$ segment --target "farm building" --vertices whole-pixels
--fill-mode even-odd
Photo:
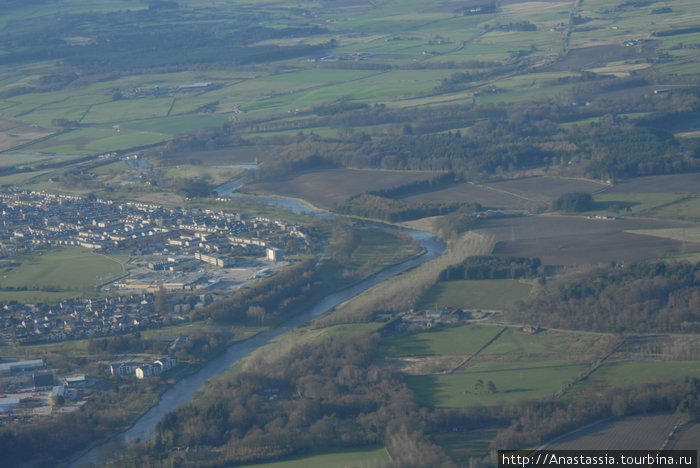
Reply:
[[[20,397],[5,397],[0,399],[0,413],[8,412],[13,409],[18,408],[20,403]]]
[[[83,374],[78,375],[65,377],[64,381],[65,381],[66,386],[71,387],[83,387],[87,386],[87,377]]]
[[[32,374],[32,380],[34,388],[44,388],[53,386],[54,382],[53,374],[49,372],[44,372],[40,373],[36,373]]]
[[[44,367],[44,362],[40,359],[38,360],[19,361],[13,362],[9,362],[0,364],[0,374],[7,374],[17,372],[21,372],[29,370],[36,369]]]

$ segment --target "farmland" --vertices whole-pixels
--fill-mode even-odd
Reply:
[[[402,337],[391,337],[384,342],[385,353],[389,356],[400,356],[462,354],[467,355],[474,354],[497,335],[501,331],[500,327],[492,326],[468,325],[460,327],[449,328],[431,332],[418,333]]]
[[[668,259],[700,260],[700,138],[700,15],[696,0],[657,2],[613,0],[491,1],[345,0],[310,2],[81,0],[8,0],[0,20],[0,187],[64,192],[112,200],[146,202],[299,221],[312,232],[303,249],[299,238],[275,247],[293,249],[286,261],[318,257],[295,289],[239,312],[248,318],[316,300],[423,251],[415,241],[369,219],[397,222],[420,216],[413,226],[429,227],[447,247],[445,255],[383,283],[311,322],[280,337],[234,366],[160,426],[158,443],[138,446],[144,467],[204,463],[230,466],[267,460],[265,467],[328,466],[425,466],[474,465],[505,439],[525,447],[612,414],[675,409],[682,398],[697,398],[690,386],[658,390],[700,372],[697,344],[697,267]],[[123,275],[126,260],[68,248],[15,256],[0,269],[0,301],[47,302],[58,298],[96,295],[98,287]],[[177,327],[143,332],[147,342],[182,334],[209,351],[260,331],[219,324],[214,314],[226,315],[226,297],[215,290],[166,294],[165,307],[193,306]],[[593,432],[575,434],[576,444],[654,447],[673,421],[668,415],[604,421]],[[540,258],[532,272],[516,276],[517,262],[502,279],[437,281],[444,269],[478,255]],[[37,452],[33,434],[0,427],[1,450],[20,466],[34,452],[59,461],[63,431]],[[119,345],[135,337],[127,335],[46,347],[51,356],[85,354],[98,345]],[[326,219],[285,213],[281,208],[261,205],[271,195],[336,213]],[[593,197],[585,212],[556,212],[558,198],[583,193]],[[242,198],[226,198],[217,187],[234,180]],[[85,431],[110,426],[100,419],[81,418]],[[697,424],[679,433],[681,445],[697,435]],[[596,293],[629,280],[613,296]],[[115,392],[145,388],[112,382]],[[0,247],[12,249],[9,231]],[[577,317],[596,317],[595,327]],[[211,249],[201,234],[198,247]],[[619,390],[620,400],[603,400]]]
[[[439,282],[428,291],[419,304],[419,308],[427,309],[451,307],[456,308],[479,309],[502,309],[512,304],[515,300],[527,297],[531,286],[516,280],[488,280],[468,281],[457,281]]]
[[[428,405],[443,407],[463,407],[472,404],[492,405],[500,401],[510,402],[530,398],[541,398],[552,394],[583,372],[589,364],[609,350],[615,341],[614,337],[603,334],[591,334],[548,330],[535,334],[527,334],[515,328],[479,325],[467,325],[458,327],[387,338],[384,346],[385,354],[397,364],[401,363],[408,375],[407,382],[421,402]],[[438,357],[459,356],[466,360],[451,360],[452,372],[435,372]],[[496,388],[487,389],[484,385],[490,380]]]
[[[669,448],[675,450],[696,450],[698,440],[700,440],[700,424],[696,423],[691,423],[686,425],[681,429],[680,433],[675,436]]]
[[[553,361],[522,362],[517,364],[511,363],[483,363],[475,364],[457,374],[441,375],[409,376],[407,382],[419,401],[430,406],[453,408],[465,407],[473,404],[492,405],[502,402],[511,402],[532,398],[543,398],[556,392],[568,381],[579,375],[586,367],[585,363],[557,360]],[[494,383],[495,391],[489,391],[482,388],[482,384],[490,381]]]
[[[484,220],[475,225],[476,232],[487,232],[496,236],[497,244],[493,253],[504,255],[539,257],[544,264],[560,265],[565,264],[598,263],[608,263],[612,261],[620,261],[633,262],[661,258],[686,251],[700,251],[700,246],[674,240],[629,233],[641,229],[652,229],[691,226],[680,222],[630,218],[614,220],[600,220],[577,217],[549,216],[544,215],[496,220]]]
[[[350,196],[367,191],[388,188],[430,178],[433,173],[414,171],[381,171],[345,169],[330,169],[305,172],[291,177],[270,180],[246,185],[246,190],[253,193],[282,195],[288,197],[303,199],[320,208],[329,209],[343,202]]]
[[[696,376],[700,370],[700,362],[694,361],[671,361],[643,360],[633,360],[629,361],[616,361],[605,364],[595,371],[584,381],[578,385],[585,386],[621,386],[630,384],[668,380]]]
[[[168,71],[161,68],[148,72],[138,67],[129,73],[93,79],[86,76],[78,86],[65,86],[75,68],[94,66],[88,57],[78,66],[70,59],[56,71],[43,61],[25,62],[0,74],[0,84],[11,92],[0,100],[0,110],[14,125],[15,130],[5,132],[6,149],[57,131],[58,119],[75,122],[85,129],[120,128],[139,132],[108,139],[96,131],[79,140],[48,141],[26,148],[31,151],[67,153],[111,151],[154,143],[187,132],[218,125],[231,118],[247,121],[263,118],[291,122],[289,112],[307,112],[320,104],[341,101],[405,107],[464,101],[478,94],[483,102],[510,102],[568,93],[570,83],[555,81],[585,68],[600,74],[628,74],[648,66],[660,73],[691,73],[699,58],[695,49],[677,48],[678,43],[692,44],[696,33],[681,31],[695,21],[691,0],[676,1],[671,12],[649,15],[653,6],[620,9],[601,17],[595,12],[603,6],[597,1],[579,8],[574,1],[509,3],[489,14],[463,15],[456,3],[426,6],[415,2],[383,1],[368,5],[337,4],[319,9],[306,5],[297,10],[275,1],[246,7],[247,18],[273,18],[288,28],[308,24],[308,16],[323,27],[309,28],[306,36],[267,35],[247,44],[250,48],[283,48],[320,47],[300,56],[290,54],[255,67],[226,65]],[[62,10],[74,16],[91,12],[99,16],[100,29],[118,31],[120,20],[140,25],[149,20],[158,28],[163,22],[148,16],[143,5],[131,0],[106,8],[69,2]],[[436,92],[436,87],[457,71],[478,71],[481,63],[512,65],[517,57],[530,64],[514,73],[495,73],[490,79],[476,80],[466,93]],[[70,47],[81,46],[92,53],[98,33],[82,24],[69,38],[64,52],[71,55]],[[655,46],[678,60],[650,65],[636,62],[655,53]],[[213,4],[209,10],[213,17],[230,18],[234,29],[242,26],[228,8]],[[54,16],[52,9],[35,10],[33,28],[40,28]],[[179,19],[197,24],[196,4],[178,9]],[[11,28],[24,11],[15,7],[3,24]],[[574,12],[587,20],[586,27],[566,24]],[[640,29],[665,33],[649,41],[650,35],[634,34]],[[623,41],[648,39],[638,47],[624,47]],[[170,63],[148,51],[144,55],[156,63]],[[21,135],[19,126],[41,125]],[[119,63],[122,57],[114,51],[115,65]],[[333,48],[322,46],[333,39]],[[499,93],[482,93],[495,88]]]
[[[569,449],[582,450],[609,450],[613,449],[642,450],[660,450],[671,432],[679,417],[675,414],[656,414],[658,415],[638,416],[604,421],[566,435],[548,443],[545,448],[555,450],[565,450]]]

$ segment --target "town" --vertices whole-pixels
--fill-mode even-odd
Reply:
[[[289,264],[281,255],[303,252],[310,248],[311,239],[301,226],[277,220],[209,210],[192,210],[129,202],[121,203],[101,199],[23,190],[0,193],[0,206],[3,228],[0,234],[0,266],[6,273],[0,280],[0,291],[13,291],[22,289],[4,284],[16,256],[44,249],[65,246],[80,247],[103,254],[129,256],[122,275],[107,279],[94,294],[55,302],[21,303],[14,301],[1,305],[0,336],[13,345],[96,337],[161,326],[186,319],[183,315],[201,308],[219,296],[235,291],[248,281],[271,274]],[[164,300],[164,292],[172,293]]]

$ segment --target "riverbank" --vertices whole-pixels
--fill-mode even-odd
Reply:
[[[234,364],[277,337],[294,329],[314,318],[319,316],[346,301],[408,269],[429,261],[441,255],[445,249],[432,234],[420,231],[408,230],[407,233],[420,242],[425,250],[424,254],[380,271],[356,284],[338,292],[327,295],[307,311],[291,318],[279,326],[261,333],[243,341],[232,344],[221,354],[211,360],[192,375],[183,378],[162,394],[157,404],[152,407],[127,431],[111,439],[106,443],[125,440],[149,440],[154,434],[156,425],[164,415],[173,410],[183,403],[191,401],[196,392],[210,379],[226,371]],[[96,463],[98,454],[105,443],[95,447],[68,466],[78,467],[88,463]]]

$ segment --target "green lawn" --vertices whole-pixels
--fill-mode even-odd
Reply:
[[[98,285],[120,276],[123,272],[121,265],[115,261],[86,249],[75,247],[63,247],[39,251],[17,257],[12,260],[16,265],[0,269],[0,288],[17,288],[26,287],[28,291],[0,291],[0,300],[15,299],[29,299],[25,297],[34,294],[38,297],[52,298],[57,295],[79,296],[87,292],[94,292],[94,288]]]
[[[438,282],[429,290],[421,300],[418,308],[427,309],[448,307],[467,308],[500,309],[506,308],[516,300],[526,298],[530,291],[531,285],[515,280],[480,280],[476,281],[464,280],[458,281]]]
[[[103,128],[91,127],[69,131],[34,145],[26,149],[27,152],[35,152],[47,154],[92,154],[152,144],[169,139],[168,135],[157,133],[152,133],[125,129],[118,131],[112,128]]]
[[[487,343],[498,333],[503,329],[499,326],[471,325],[449,328],[403,336],[395,336],[385,339],[383,343],[383,350],[386,356],[440,355],[453,355],[458,354],[469,355],[474,353]]]
[[[384,466],[390,463],[391,459],[387,451],[383,448],[349,450],[340,452],[336,452],[314,455],[280,462],[252,465],[244,465],[248,468],[343,468],[379,466]]]

